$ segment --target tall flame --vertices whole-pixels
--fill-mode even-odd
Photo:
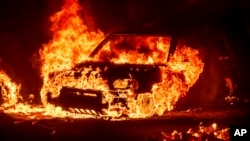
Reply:
[[[45,44],[41,50],[40,49],[40,54],[42,62],[42,67],[41,71],[43,79],[43,87],[41,91],[41,97],[44,104],[46,103],[45,96],[45,90],[49,88],[48,81],[49,81],[48,74],[52,72],[73,68],[72,67],[76,64],[86,60],[93,49],[102,40],[104,35],[101,31],[95,32],[88,31],[88,30],[83,21],[79,15],[81,8],[79,4],[78,5],[78,0],[65,0],[61,10],[49,18],[51,19],[52,25],[51,30],[53,33],[53,39],[49,43]]]
[[[201,60],[200,60],[198,55],[198,51],[185,46],[178,48],[177,49],[173,55],[171,56],[166,68],[161,69],[163,77],[162,82],[154,85],[152,89],[153,95],[154,93],[156,109],[158,114],[162,115],[165,110],[172,110],[174,105],[178,100],[180,97],[185,96],[186,93],[191,86],[196,82],[199,77],[199,75],[203,70],[204,65]]]
[[[51,98],[59,97],[59,92],[63,86],[85,89],[95,89],[103,92],[103,101],[109,104],[108,108],[104,110],[105,116],[118,117],[125,113],[131,118],[145,117],[149,117],[155,114],[159,115],[163,115],[165,111],[170,111],[181,96],[184,96],[190,87],[195,83],[203,69],[204,64],[200,59],[198,55],[198,51],[189,47],[183,46],[178,46],[174,54],[170,56],[169,60],[167,63],[168,52],[170,45],[170,38],[157,37],[139,38],[135,38],[132,42],[137,44],[132,50],[127,49],[125,53],[114,47],[115,45],[111,43],[107,43],[99,54],[90,60],[89,56],[94,49],[104,38],[103,32],[99,31],[94,32],[88,29],[80,15],[81,8],[77,0],[65,0],[61,10],[50,17],[52,24],[51,30],[53,34],[53,39],[46,44],[39,51],[42,63],[41,70],[41,75],[43,79],[43,85],[40,94],[43,105],[43,107],[35,107],[22,103],[16,104],[16,108],[11,110],[4,110],[8,113],[16,113],[21,112],[28,115],[31,113],[41,113],[46,116],[59,117],[86,118],[91,116],[71,114],[63,110],[48,103],[47,98],[48,92],[51,92]],[[65,77],[72,75],[69,71],[76,65],[85,61],[104,61],[105,56],[111,62],[115,64],[133,63],[134,64],[152,64],[150,65],[164,64],[159,68],[162,77],[161,82],[153,84],[151,92],[139,94],[136,100],[134,97],[134,93],[132,89],[128,90],[126,95],[128,108],[123,107],[119,104],[111,105],[114,96],[110,93],[107,81],[100,75],[103,70],[99,68],[86,67],[82,69],[80,77],[76,80],[72,77]],[[10,82],[6,75],[0,74],[5,78],[4,81],[9,87],[13,87]],[[121,86],[128,82],[118,80],[115,84]],[[14,97],[17,93],[18,87],[9,92]],[[71,110],[76,112],[81,111],[81,109],[71,108]],[[115,43],[119,43],[124,39],[118,39]],[[88,111],[91,113],[94,111]]]
[[[71,69],[76,64],[88,60],[89,55],[104,36],[102,32],[89,32],[87,28],[79,15],[81,9],[76,0],[66,0],[64,5],[61,10],[51,17],[52,24],[53,39],[48,44],[44,45],[40,53],[43,62],[42,71],[42,75],[44,78],[44,85],[41,92],[41,96],[44,104],[47,104],[46,92],[52,91],[52,97],[57,97],[62,86],[69,86],[77,88],[94,88],[104,91],[104,96],[109,104],[112,100],[112,96],[108,91],[108,87],[105,81],[98,75],[93,75],[93,77],[87,77],[86,73],[90,72],[94,74],[100,74],[101,70],[92,70],[92,68],[85,68],[80,79],[75,82],[74,78],[65,78],[63,73],[51,78],[48,77],[51,72],[57,72],[62,70]],[[155,84],[152,89],[152,94],[143,94],[139,95],[137,100],[131,99],[128,98],[129,111],[127,111],[130,117],[139,117],[152,116],[152,114],[162,115],[167,110],[172,110],[174,105],[180,97],[185,95],[186,91],[195,83],[203,69],[203,63],[199,58],[196,50],[184,46],[178,48],[174,54],[170,57],[170,61],[166,65],[166,67],[161,67],[162,78],[162,82]],[[119,49],[113,48],[114,44],[108,44],[104,47],[104,51],[97,55],[97,59],[109,58],[109,61],[116,63],[154,64],[155,63],[166,63],[170,41],[162,38],[134,38],[136,39],[129,42],[137,42],[135,49],[124,52],[119,52]],[[141,46],[146,46],[149,54],[141,54],[137,52]],[[111,109],[115,109],[118,107],[112,107],[105,112],[110,116],[114,116]],[[120,43],[123,39],[121,38],[116,40],[116,44]]]

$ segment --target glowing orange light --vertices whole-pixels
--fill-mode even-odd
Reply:
[[[81,74],[77,81],[72,77],[65,77],[65,73],[69,76],[73,75],[66,71],[71,69],[76,65],[82,62],[91,61],[103,61],[103,54],[108,55],[113,54],[109,61],[115,64],[122,64],[126,63],[139,64],[152,64],[150,65],[164,64],[164,66],[159,67],[161,75],[161,82],[154,84],[150,93],[142,93],[138,95],[137,99],[134,99],[134,92],[132,88],[127,90],[124,96],[127,100],[128,108],[125,108],[118,104],[110,106],[103,110],[104,115],[99,116],[119,117],[123,114],[127,114],[130,118],[147,117],[154,115],[163,115],[165,111],[171,111],[179,98],[185,95],[189,88],[194,85],[203,69],[204,65],[198,55],[198,51],[186,46],[179,46],[167,62],[168,52],[170,45],[170,38],[156,37],[138,37],[129,42],[135,43],[134,50],[130,50],[126,52],[122,52],[118,49],[111,47],[115,45],[109,42],[104,46],[103,51],[92,59],[88,57],[95,48],[104,38],[104,33],[98,30],[97,32],[90,31],[80,16],[81,8],[77,0],[65,0],[61,10],[50,17],[52,24],[51,30],[53,34],[53,38],[48,43],[43,45],[39,52],[42,64],[41,69],[41,76],[43,80],[43,85],[40,94],[43,106],[32,106],[25,103],[17,103],[13,109],[6,109],[5,113],[21,113],[26,115],[30,115],[30,118],[39,118],[42,116],[55,117],[87,118],[96,116],[89,114],[80,114],[83,109],[73,108],[69,108],[76,113],[72,113],[65,111],[60,107],[56,107],[48,103],[47,98],[48,91],[53,99],[59,96],[61,88],[65,86],[76,88],[93,89],[99,90],[103,92],[103,102],[110,104],[115,97],[110,94],[108,85],[106,80],[100,75],[103,70],[99,68],[86,67],[81,70]],[[12,85],[4,74],[4,84],[11,88],[10,94],[12,98],[18,95],[18,89],[17,85]],[[129,80],[117,80],[114,85],[117,87],[124,87]],[[119,43],[124,39],[117,39],[115,43]],[[140,54],[139,50],[146,50],[146,52]],[[88,113],[94,113],[90,109]],[[50,75],[53,73],[57,75]]]

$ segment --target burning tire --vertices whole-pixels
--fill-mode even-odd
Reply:
[[[137,98],[138,109],[142,115],[150,117],[151,116],[153,116],[154,112],[154,108],[155,110],[154,105],[155,105],[154,102],[153,95],[150,93],[146,94],[139,94]]]

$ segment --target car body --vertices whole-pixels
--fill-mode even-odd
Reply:
[[[150,95],[153,85],[157,83],[161,82],[162,78],[161,74],[160,67],[165,67],[168,59],[169,51],[172,50],[170,45],[171,39],[168,35],[146,34],[112,33],[107,36],[92,52],[89,57],[90,59],[76,65],[70,70],[66,70],[58,72],[54,72],[50,74],[50,79],[57,85],[61,85],[58,89],[59,94],[53,97],[51,92],[47,92],[48,102],[61,107],[66,110],[70,110],[76,112],[94,114],[105,114],[102,109],[110,109],[110,107],[129,109],[128,102],[129,99],[137,99],[142,94]],[[90,78],[99,79],[104,83],[97,84],[95,81],[90,82]],[[165,43],[165,48],[159,50],[156,46],[160,45],[160,43]],[[128,57],[134,57],[133,59],[127,60],[121,60],[127,57],[122,57],[119,55],[124,55]],[[154,51],[158,52],[158,55],[152,57]],[[86,82],[86,80],[89,80],[88,84],[81,84]],[[161,59],[157,59],[155,59],[161,55]],[[105,89],[99,85],[105,85]],[[142,60],[138,58],[142,56]],[[66,82],[61,84],[61,81]],[[63,78],[68,79],[64,81]],[[75,84],[79,82],[80,84]],[[70,83],[69,85],[65,84]]]

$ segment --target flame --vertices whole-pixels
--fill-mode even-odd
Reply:
[[[198,55],[198,51],[185,46],[181,47],[180,46],[170,58],[169,62],[167,63],[167,67],[161,69],[163,77],[163,79],[161,83],[155,84],[152,90],[153,93],[157,102],[156,103],[157,110],[160,115],[162,115],[165,110],[169,111],[173,109],[174,104],[177,102],[180,97],[185,96],[185,95],[188,90],[197,80],[199,76],[199,75],[203,70],[204,65],[201,60],[200,60]],[[167,108],[162,108],[165,107]]]
[[[161,132],[163,139],[164,140],[219,140],[228,141],[230,140],[229,129],[230,128],[226,128],[220,129],[216,123],[212,123],[211,125],[207,126],[202,125],[202,123],[201,122],[199,126],[196,130],[192,128],[191,127],[188,131],[184,132],[179,132],[175,130],[171,133],[163,132]]]
[[[41,76],[43,80],[43,85],[40,94],[43,106],[32,106],[26,103],[17,103],[13,109],[5,109],[5,113],[20,113],[27,115],[31,118],[41,118],[41,116],[52,117],[59,117],[84,118],[95,117],[95,111],[71,107],[68,109],[74,113],[66,111],[59,107],[49,104],[48,99],[48,93],[50,93],[52,98],[58,98],[60,91],[65,86],[82,89],[93,89],[101,91],[103,95],[102,104],[108,104],[108,108],[103,110],[99,115],[103,118],[107,117],[119,117],[125,114],[132,118],[143,118],[155,115],[163,116],[165,111],[169,111],[173,109],[175,104],[179,98],[185,95],[189,88],[194,85],[203,69],[204,65],[200,59],[198,51],[186,46],[178,46],[174,54],[170,55],[169,61],[167,61],[169,55],[168,51],[170,47],[170,38],[166,37],[137,37],[127,41],[136,45],[131,48],[127,48],[119,45],[127,38],[116,38],[115,42],[108,42],[98,54],[93,58],[89,58],[91,53],[104,38],[104,33],[100,31],[91,31],[85,24],[80,15],[81,8],[77,0],[65,0],[61,10],[50,17],[52,24],[51,30],[53,34],[53,39],[43,46],[39,52],[41,59]],[[115,81],[114,85],[119,88],[124,87],[129,83],[133,83],[130,88],[121,92],[121,96],[127,99],[127,108],[119,103],[111,104],[115,97],[111,94],[107,81],[100,75],[105,69],[90,67],[82,68],[79,76],[76,80],[70,70],[79,63],[90,61],[107,61],[105,58],[114,64],[143,64],[160,65],[161,82],[153,84],[151,92],[143,93],[139,93],[136,100],[134,90],[139,86],[133,78],[129,79]],[[17,93],[15,89],[9,93],[14,96]],[[4,83],[9,82],[8,78]],[[89,114],[82,114],[83,111]]]
[[[165,37],[161,37],[147,36],[145,37],[141,36],[129,35],[132,36],[136,36],[132,38],[130,38],[127,36],[119,36],[111,43],[109,43],[105,45],[103,50],[99,52],[96,57],[98,60],[109,59],[109,61],[113,62],[117,64],[122,64],[126,63],[135,64],[155,64],[166,63],[167,61],[168,56],[168,52],[170,45],[170,38]]]
[[[52,25],[51,30],[53,33],[53,39],[48,43],[44,45],[40,52],[41,59],[43,64],[41,70],[42,75],[43,79],[43,87],[41,91],[41,96],[43,104],[47,104],[46,101],[45,91],[50,88],[49,81],[50,81],[48,77],[49,73],[53,72],[72,68],[76,64],[81,62],[87,59],[89,55],[92,51],[103,38],[104,34],[100,31],[96,32],[89,32],[83,21],[79,15],[81,8],[77,0],[65,0],[61,10],[49,18],[51,19]]]
[[[16,104],[18,102],[18,98],[21,98],[19,94],[19,92],[21,85],[17,85],[16,83],[11,81],[11,80],[6,73],[2,70],[0,70],[0,93],[2,97],[0,97],[0,99],[2,98],[4,102],[1,106],[1,107],[5,107],[5,108]]]

